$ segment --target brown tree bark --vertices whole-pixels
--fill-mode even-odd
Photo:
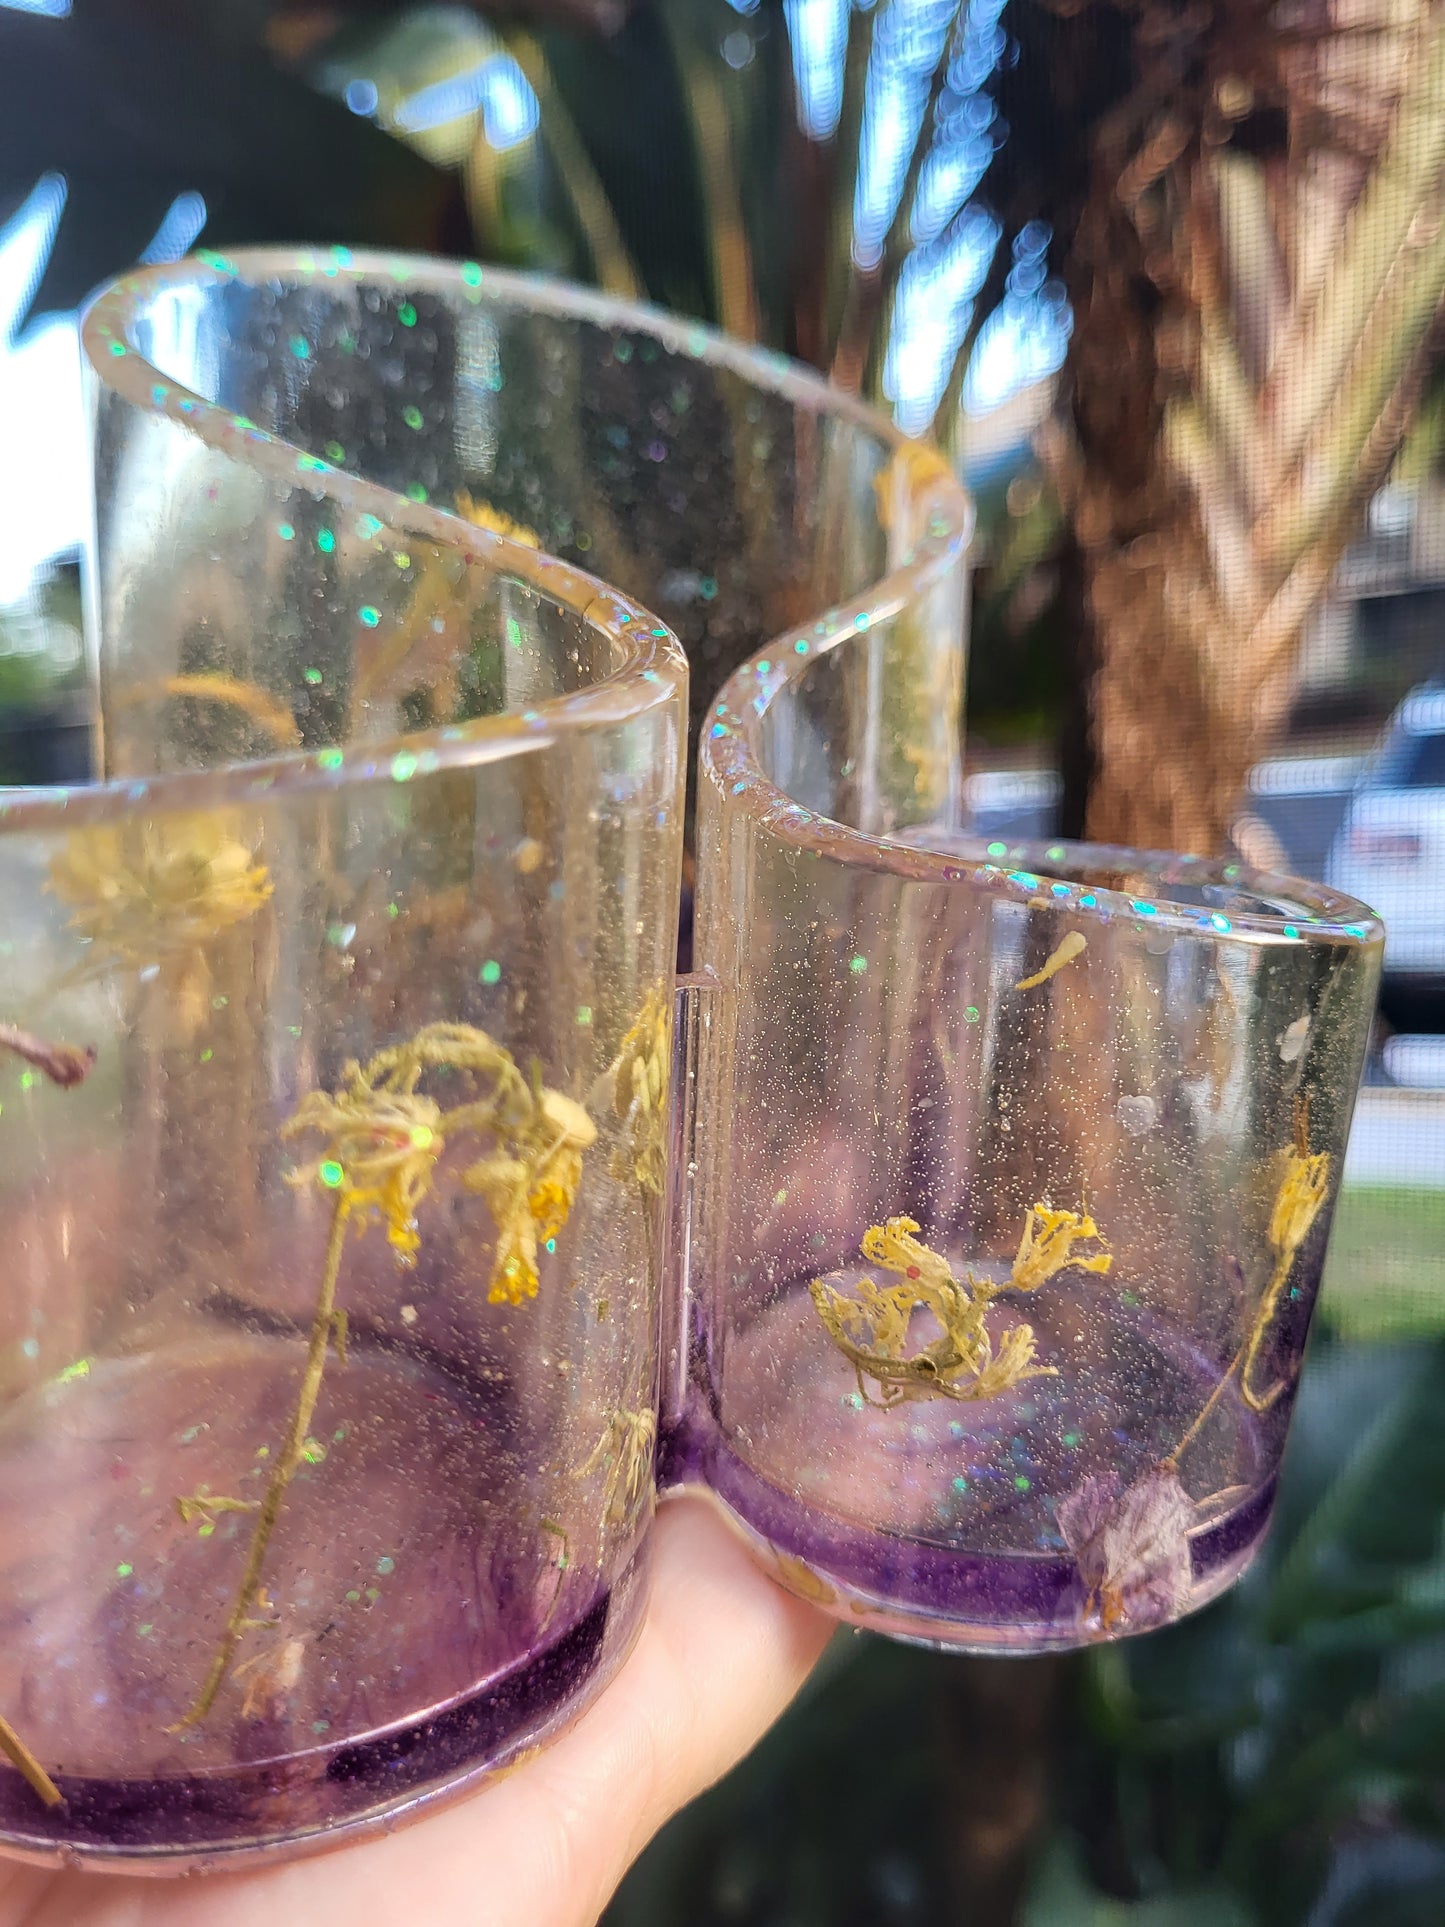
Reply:
[[[1419,397],[1445,281],[1445,8],[1436,0],[1308,0],[1292,8],[1246,0],[1176,10],[1145,0],[1131,5],[1137,86],[1095,132],[1088,189],[1071,256],[1070,431],[1047,451],[1082,553],[1095,674],[1092,713],[1095,772],[1086,829],[1097,840],[1210,853],[1226,845],[1249,770],[1288,714],[1304,630],[1370,497],[1387,475]]]

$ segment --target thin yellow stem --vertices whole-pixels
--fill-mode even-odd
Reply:
[[[1279,1297],[1292,1268],[1296,1247],[1290,1247],[1280,1253],[1274,1272],[1263,1296],[1244,1350],[1240,1381],[1242,1397],[1253,1412],[1260,1413],[1267,1409],[1279,1395],[1281,1387],[1278,1383],[1266,1394],[1261,1395],[1253,1390],[1250,1381],[1260,1348],[1272,1321]]]
[[[0,1749],[11,1761],[42,1801],[52,1807],[62,1802],[63,1796],[41,1764],[4,1717],[0,1715]]]
[[[178,1731],[198,1723],[208,1715],[250,1618],[268,1547],[290,1482],[301,1460],[323,1379],[327,1348],[334,1330],[335,1296],[349,1213],[349,1199],[344,1192],[337,1197],[325,1257],[322,1278],[311,1329],[305,1369],[288,1433],[263,1499],[236,1599],[208,1674],[192,1706],[170,1731]]]
[[[1202,1408],[1173,1451],[1163,1462],[1166,1466],[1177,1467],[1177,1462],[1186,1448],[1200,1432],[1231,1379],[1240,1367],[1245,1355],[1245,1347],[1241,1347],[1213,1390]]]

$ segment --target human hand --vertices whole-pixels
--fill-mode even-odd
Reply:
[[[357,1920],[416,1920],[430,1927],[592,1927],[626,1869],[660,1826],[745,1754],[786,1706],[821,1653],[834,1622],[770,1583],[704,1501],[680,1496],[666,1502],[658,1519],[652,1592],[639,1641],[613,1683],[562,1737],[500,1781],[396,1832],[284,1864],[184,1881],[39,1870],[0,1859],[0,1927],[303,1927],[354,1927]]]

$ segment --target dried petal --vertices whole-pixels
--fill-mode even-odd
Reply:
[[[1077,1564],[1087,1595],[1085,1618],[1096,1620],[1101,1632],[1138,1631],[1164,1624],[1187,1608],[1193,1585],[1188,1534],[1196,1514],[1173,1465],[1161,1462],[1121,1492],[1117,1473],[1091,1476],[1057,1506],[1056,1522]]]

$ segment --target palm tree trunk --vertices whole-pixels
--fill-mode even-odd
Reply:
[[[1249,769],[1288,715],[1304,630],[1371,495],[1387,476],[1419,398],[1445,281],[1445,7],[1440,0],[1405,0],[1377,18],[1337,21],[1346,0],[1315,0],[1302,28],[1286,27],[1274,5],[1238,1],[1180,19],[1146,4],[1135,15],[1136,89],[1095,132],[1088,192],[1072,250],[1071,437],[1048,452],[1081,551],[1094,678],[1092,716],[1095,775],[1086,819],[1095,839],[1211,853],[1227,843]]]

